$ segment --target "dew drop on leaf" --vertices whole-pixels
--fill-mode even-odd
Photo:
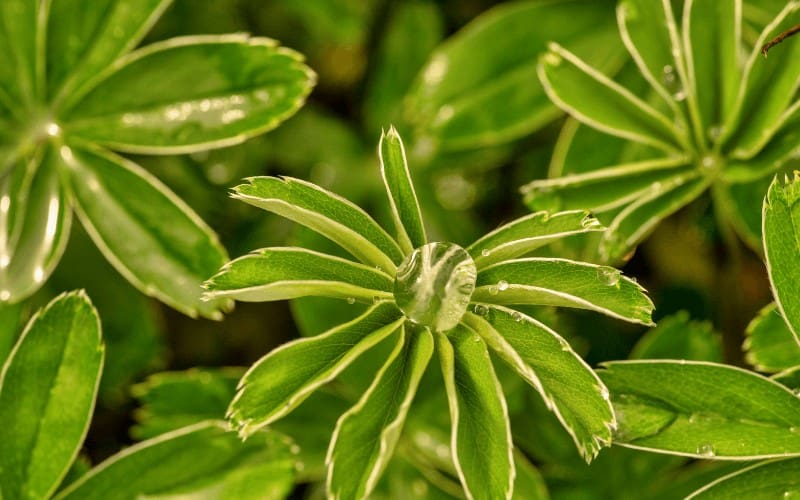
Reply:
[[[600,267],[597,271],[597,276],[600,281],[606,285],[611,286],[615,286],[619,284],[621,274],[619,270],[613,268],[607,267]]]
[[[608,389],[604,385],[599,387],[599,391],[602,398],[606,401],[610,400],[610,394]]]
[[[355,299],[354,297],[348,297],[346,300],[348,304],[354,304],[356,300]]]
[[[477,273],[473,258],[461,247],[455,244],[435,242],[427,244],[416,249],[404,259],[397,270],[394,286],[394,295],[396,304],[411,321],[438,331],[450,330],[457,325],[466,311],[475,286]]]
[[[480,304],[476,304],[473,309],[474,313],[480,316],[486,316],[488,313],[488,307],[484,305]]]
[[[490,255],[490,251],[488,249],[484,249],[481,251],[481,255],[484,257],[488,257]]]
[[[704,444],[697,447],[697,454],[701,456],[710,458],[716,456],[716,451],[711,444]]]
[[[522,322],[524,318],[522,314],[519,312],[516,311],[512,313],[512,319],[516,322]]]
[[[508,282],[504,280],[500,280],[497,285],[497,290],[500,291],[504,291],[508,289],[509,288],[509,284]]]

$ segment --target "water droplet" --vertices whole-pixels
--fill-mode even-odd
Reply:
[[[660,181],[657,181],[652,183],[650,189],[653,191],[660,191],[663,185]]]
[[[466,311],[475,286],[477,272],[474,262],[468,253],[458,245],[440,242],[427,244],[416,249],[406,257],[397,269],[394,286],[394,295],[396,304],[411,321],[429,327],[436,331],[446,331],[456,326]]]
[[[597,276],[600,281],[604,284],[610,286],[616,286],[619,284],[621,273],[619,270],[613,268],[607,267],[600,267],[597,271]]]
[[[549,65],[555,67],[560,65],[562,61],[562,57],[558,53],[554,52],[548,52],[544,57],[544,62]]]
[[[299,454],[301,450],[300,446],[296,444],[294,444],[290,446],[290,453],[294,454],[295,455]]]
[[[495,285],[491,285],[488,290],[491,296],[492,295],[497,295],[499,292],[498,287]]]
[[[7,290],[0,290],[0,301],[7,301],[10,299],[11,295],[11,293]]]
[[[705,444],[698,446],[696,453],[701,456],[708,458],[716,456],[716,451],[711,444]]]
[[[567,351],[571,351],[571,347],[567,340],[559,336],[558,341],[560,345],[561,349],[561,350],[567,352]]]
[[[45,129],[48,136],[55,137],[60,135],[61,133],[61,129],[58,124],[51,122],[46,125]]]
[[[481,339],[479,335],[474,335],[472,339],[473,341],[477,343],[481,342]]]
[[[721,137],[723,128],[719,125],[713,125],[707,130],[708,138],[714,141],[715,141]]]
[[[701,161],[701,165],[704,169],[709,170],[713,170],[717,163],[717,158],[716,158],[712,155],[707,155],[703,157]]]
[[[37,266],[34,271],[33,274],[33,278],[36,283],[41,283],[44,279],[45,274],[44,270],[41,266]]]
[[[431,85],[436,85],[441,82],[449,66],[449,61],[447,57],[441,54],[439,54],[433,58],[431,62],[426,69],[423,75],[423,78],[426,84]]]
[[[354,304],[356,301],[354,297],[348,297],[346,300],[348,304]]]
[[[487,306],[480,304],[476,304],[473,309],[474,313],[480,316],[485,316],[488,314],[489,310]]]
[[[299,472],[303,471],[305,469],[305,465],[303,462],[299,461],[295,463],[295,470]]]
[[[602,398],[607,402],[610,398],[610,394],[608,389],[604,386],[600,386],[599,388],[599,392]]]
[[[800,388],[796,388],[792,389],[792,394],[797,397],[800,397]]]
[[[800,433],[800,427],[793,426],[789,428],[789,431],[792,433]]]
[[[673,96],[674,99],[679,102],[683,101],[686,99],[686,95],[685,91],[681,90],[674,93]]]
[[[500,291],[504,291],[508,289],[509,288],[509,284],[508,282],[504,280],[500,280],[497,285],[497,290]]]
[[[599,220],[594,217],[590,215],[588,215],[583,218],[581,222],[581,226],[585,229],[600,228],[602,225]]]
[[[514,311],[512,314],[512,319],[516,322],[521,322],[524,320],[524,316],[519,312],[518,311]]]
[[[669,65],[665,65],[662,72],[662,80],[664,84],[668,87],[675,84],[676,78],[675,72],[673,66]]]
[[[488,257],[490,255],[490,251],[488,249],[484,249],[481,251],[481,255],[484,257]]]

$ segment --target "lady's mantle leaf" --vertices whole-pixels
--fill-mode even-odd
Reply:
[[[373,265],[393,274],[396,267],[403,259],[403,254],[395,241],[360,207],[345,199],[308,182],[293,178],[261,177],[248,178],[248,184],[243,184],[234,188],[232,197],[279,215],[306,226],[336,243],[366,264]]]
[[[793,498],[800,487],[800,459],[794,457],[793,459],[769,461],[756,464],[718,479],[693,493],[687,498],[694,500],[727,499],[736,498]]]
[[[295,460],[291,452],[291,445],[275,433],[261,433],[244,443],[220,421],[207,421],[170,432],[127,448],[103,462],[60,493],[56,499],[101,500],[111,498],[151,498],[155,497],[232,498],[247,500],[256,500],[266,498],[283,498],[293,489],[295,474]]]
[[[406,323],[389,358],[357,405],[344,414],[339,421],[328,452],[328,493],[331,498],[361,498],[369,495],[376,485],[384,469],[391,458],[417,387],[432,355],[434,346],[433,338],[429,330]]]
[[[497,304],[524,304],[572,307],[592,310],[623,320],[652,326],[651,316],[653,305],[641,286],[631,279],[623,276],[616,268],[556,258],[523,258],[499,263],[486,268],[479,272],[473,301]]]
[[[478,304],[475,308],[477,312],[466,316],[465,320],[470,327],[477,331],[490,347],[540,393],[548,408],[555,413],[575,442],[583,457],[588,461],[595,457],[603,445],[609,445],[616,423],[606,388],[594,372],[572,349],[566,340],[540,322],[517,311],[499,306]]]
[[[248,37],[244,35],[179,37],[154,44],[130,54],[114,63],[94,89],[67,111],[62,111],[63,127],[68,136],[95,142],[121,151],[154,154],[174,154],[233,145],[274,128],[302,105],[314,82],[314,74],[301,61],[301,56],[269,39]]]
[[[394,127],[390,127],[389,131],[382,135],[379,146],[379,152],[381,163],[381,172],[387,192],[399,242],[405,253],[409,253],[415,248],[422,246],[427,242],[420,209],[408,167],[403,142]]]
[[[800,365],[800,346],[797,342],[794,335],[779,312],[775,303],[772,303],[762,309],[759,313],[749,324],[746,331],[747,336],[743,345],[746,360],[758,371],[773,373],[795,367]]]
[[[269,301],[311,296],[322,296],[371,302],[376,298],[392,299],[393,281],[388,275],[369,266],[302,248],[281,247],[261,249],[245,256],[235,259],[224,266],[219,273],[205,283],[207,298],[227,297],[242,301]]]
[[[334,378],[354,360],[371,347],[396,331],[404,320],[394,305],[388,302],[380,302],[351,322],[338,326],[318,336],[293,341],[269,353],[250,368],[240,381],[239,391],[229,407],[228,415],[242,436],[247,436],[290,412],[319,387]]]
[[[515,474],[512,452],[513,448],[507,407],[501,387],[496,377],[486,345],[478,334],[466,326],[460,325],[446,334],[435,332],[436,344],[449,402],[452,432],[451,449],[457,472],[468,498],[481,499],[511,498]]]
[[[751,459],[800,455],[800,398],[785,387],[760,375],[730,366],[703,362],[651,360],[607,363],[599,374],[610,390],[619,426],[613,442],[635,448],[701,458],[736,459]]]
[[[0,495],[4,498],[48,498],[59,484],[77,454],[86,434],[94,406],[103,363],[103,350],[100,325],[95,309],[83,292],[72,292],[56,298],[30,321],[4,366],[0,378],[0,438],[3,447],[0,453]]]
[[[139,166],[110,153],[99,150],[70,148],[64,145],[61,149],[61,155],[68,168],[70,184],[75,197],[77,213],[88,233],[108,260],[123,276],[140,290],[191,316],[199,315],[221,320],[221,310],[230,306],[227,300],[201,301],[201,283],[218,270],[228,257],[214,233],[193,211],[162,184]]]

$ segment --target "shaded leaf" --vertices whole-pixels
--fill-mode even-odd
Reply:
[[[800,399],[787,388],[762,376],[731,366],[703,362],[651,360],[647,361],[626,361],[606,363],[599,374],[610,390],[619,425],[614,442],[635,448],[701,458],[734,459],[750,459],[800,455]]]
[[[65,131],[69,136],[95,142],[121,151],[152,154],[175,154],[234,145],[272,129],[294,113],[303,103],[315,80],[313,72],[302,64],[300,55],[288,49],[280,47],[273,40],[236,34],[232,35],[183,37],[156,43],[125,56],[110,67],[96,87],[78,102],[68,104],[69,110],[62,113]]]
[[[9,99],[20,104],[33,104],[36,99],[42,97],[44,74],[44,61],[37,49],[39,28],[42,18],[41,12],[44,7],[42,3],[28,0],[8,0],[0,3],[0,54],[0,60],[4,61],[0,70],[0,83]]]
[[[107,459],[57,495],[56,499],[134,499],[153,496],[186,496],[247,499],[282,498],[290,492],[294,485],[294,460],[288,443],[275,433],[260,433],[243,443],[222,421],[207,421],[171,432],[130,447]]]
[[[86,434],[94,406],[103,363],[103,351],[99,319],[91,303],[83,292],[73,292],[57,297],[31,319],[3,368],[0,380],[0,434],[3,450],[0,454],[0,495],[6,498],[47,498],[53,493],[74,460]]]
[[[791,498],[800,486],[800,459],[788,459],[771,461],[759,463],[720,478],[695,492],[687,498],[691,499],[738,498]]]
[[[91,89],[98,76],[119,57],[133,50],[173,0],[95,0],[90,5],[81,0],[50,0],[46,35],[48,94],[57,102],[83,95]]]
[[[418,385],[433,353],[434,345],[432,334],[427,329],[415,327],[407,323],[386,363],[376,376],[373,383],[357,404],[342,416],[332,437],[327,459],[328,469],[327,487],[328,495],[333,498],[363,498],[371,493],[392,456],[410,406]]]
[[[755,318],[751,321],[746,330],[746,338],[743,345],[746,360],[758,371],[773,373],[800,365],[800,346],[778,310],[775,303],[772,303],[762,309]]]
[[[592,310],[623,320],[648,325],[652,324],[651,317],[653,305],[641,286],[631,279],[623,276],[616,268],[556,258],[524,258],[499,263],[485,268],[479,273],[472,301],[499,304],[524,304],[574,307]]]
[[[247,436],[287,414],[318,388],[333,379],[354,360],[370,348],[396,331],[404,319],[392,303],[380,302],[351,322],[338,326],[319,336],[292,341],[271,352],[254,364],[241,379],[238,392],[228,411],[228,417],[238,429],[242,436]]]
[[[483,499],[511,498],[515,474],[512,452],[513,447],[506,403],[500,384],[496,377],[486,345],[476,333],[462,324],[445,334],[438,332],[434,333],[449,404],[451,420],[451,449],[457,472],[468,498]]]
[[[763,242],[768,274],[775,299],[778,308],[793,333],[798,346],[800,348],[800,265],[800,213],[797,201],[800,196],[800,179],[796,177],[790,182],[787,178],[783,186],[776,178],[770,186],[764,202],[762,217],[763,233]]]
[[[205,302],[200,300],[202,282],[218,270],[228,258],[212,230],[186,205],[161,183],[137,165],[112,154],[98,150],[70,148],[64,146],[60,153],[68,167],[70,185],[75,197],[77,211],[82,223],[97,246],[109,261],[124,277],[141,291],[191,316],[199,315],[221,320],[221,310],[230,306],[226,300]]]
[[[203,285],[207,290],[205,297],[212,298],[227,297],[242,301],[252,301],[256,302],[281,300],[309,296],[322,296],[371,302],[376,298],[392,298],[393,281],[388,275],[371,267],[314,251],[296,247],[277,247],[258,250],[228,263]]]
[[[421,72],[408,97],[407,119],[416,127],[418,137],[434,142],[443,150],[460,150],[505,143],[529,133],[554,119],[560,112],[547,98],[536,76],[536,58],[550,40],[556,40],[608,71],[616,66],[622,52],[608,3],[570,0],[554,2],[511,2],[500,5],[480,16],[437,48]]]
[[[68,193],[61,181],[59,170],[63,166],[56,152],[48,146],[43,153],[43,157],[38,155],[27,163],[20,164],[0,181],[0,301],[18,302],[36,292],[48,278],[60,260],[69,236],[72,217]]]
[[[723,354],[721,338],[714,330],[710,322],[692,320],[686,311],[681,311],[660,320],[655,328],[649,330],[636,344],[630,354],[629,359],[684,359],[702,361],[723,362]]]

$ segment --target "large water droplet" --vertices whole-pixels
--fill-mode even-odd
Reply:
[[[473,309],[474,313],[480,316],[485,316],[487,315],[489,311],[487,306],[480,304],[476,304]]]
[[[500,280],[497,285],[498,292],[499,291],[504,291],[508,289],[509,288],[509,284],[508,282],[504,280]]]
[[[716,451],[713,446],[714,445],[708,444],[704,444],[697,447],[697,454],[708,458],[716,456]]]
[[[398,268],[394,286],[395,303],[411,321],[429,327],[436,331],[446,331],[456,326],[465,313],[475,286],[477,272],[474,262],[468,253],[458,245],[447,243],[430,243],[416,249],[404,259]]]

